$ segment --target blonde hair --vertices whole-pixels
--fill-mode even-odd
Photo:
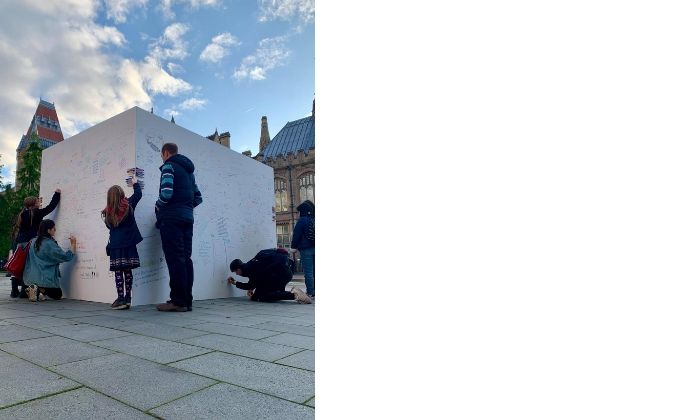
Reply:
[[[119,185],[114,185],[108,189],[107,196],[107,207],[102,211],[102,215],[105,219],[107,223],[116,228],[123,219],[123,216],[120,220],[118,213],[120,203],[125,196],[124,190]]]

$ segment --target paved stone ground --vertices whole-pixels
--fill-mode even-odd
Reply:
[[[152,304],[121,311],[110,310],[108,304],[70,300],[31,303],[26,300],[10,299],[10,279],[0,272],[0,398],[0,419],[17,419],[47,417],[58,419],[130,418],[199,419],[237,418],[244,419],[314,419],[315,394],[314,305],[301,305],[294,302],[258,303],[242,298],[220,299],[194,302],[192,313],[158,313]]]

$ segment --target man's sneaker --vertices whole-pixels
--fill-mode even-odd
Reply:
[[[311,304],[312,302],[311,298],[304,292],[299,289],[295,286],[296,287],[292,287],[291,291],[294,295],[295,296],[295,300],[299,303],[307,304]]]
[[[38,289],[36,285],[32,285],[28,287],[27,286],[26,292],[28,296],[29,301],[34,302],[38,301],[37,300]]]
[[[111,308],[112,309],[118,310],[119,309],[123,309],[127,308],[127,305],[124,299],[122,298],[118,298],[112,303]]]

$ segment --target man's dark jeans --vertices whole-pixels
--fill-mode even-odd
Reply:
[[[193,224],[188,222],[180,222],[165,220],[159,222],[159,226],[163,250],[168,268],[170,280],[170,299],[174,305],[185,307],[191,306],[193,299],[192,295],[193,279],[193,263],[191,258],[192,250]]]

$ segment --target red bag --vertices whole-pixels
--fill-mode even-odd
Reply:
[[[13,254],[6,264],[4,268],[13,276],[18,279],[22,280],[23,273],[26,263],[27,258],[29,253],[29,248],[31,244],[31,241],[24,246],[18,246],[17,250]]]

